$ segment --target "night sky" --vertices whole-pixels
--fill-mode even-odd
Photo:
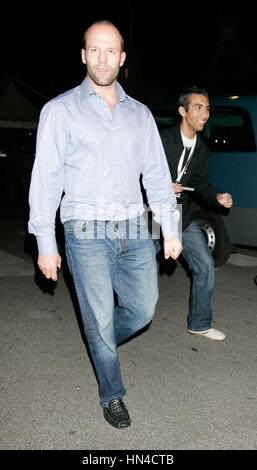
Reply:
[[[127,91],[143,101],[151,101],[151,96],[156,100],[157,90],[161,88],[176,93],[184,86],[194,84],[208,87],[215,93],[227,92],[231,84],[231,93],[237,91],[247,93],[257,93],[257,57],[255,35],[255,11],[235,7],[230,11],[228,7],[219,8],[212,5],[212,11],[205,5],[201,10],[199,1],[197,7],[175,6],[171,2],[171,10],[167,12],[167,2],[154,2],[138,2],[95,2],[95,6],[79,2],[49,4],[36,2],[32,4],[6,7],[2,16],[1,35],[1,59],[0,80],[13,75],[49,98],[79,84],[85,76],[86,70],[80,59],[83,31],[94,21],[102,18],[112,20],[124,34],[127,57],[126,65],[133,71]],[[252,78],[244,66],[233,71],[225,83],[220,74],[220,70],[212,69],[212,78],[206,79],[206,75],[213,63],[218,43],[220,22],[226,18],[233,21],[233,36],[236,40],[244,59],[251,62]]]

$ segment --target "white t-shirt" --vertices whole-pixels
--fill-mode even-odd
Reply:
[[[187,164],[182,167],[185,153],[186,149],[191,149],[189,154],[187,162],[189,163],[191,157],[194,150],[197,138],[196,134],[195,137],[192,139],[190,139],[185,136],[181,133],[182,140],[184,148],[181,155],[178,165],[177,174],[177,182],[181,182],[180,181],[183,175],[186,170],[187,166]]]
[[[181,135],[183,143],[184,149],[185,147],[188,148],[192,148],[190,147],[195,146],[196,140],[196,133],[195,136],[193,139],[190,139],[182,134],[182,133],[181,131]]]

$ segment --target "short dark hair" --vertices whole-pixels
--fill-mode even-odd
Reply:
[[[202,88],[195,86],[185,88],[181,93],[178,102],[178,107],[182,106],[183,107],[184,107],[187,112],[189,107],[190,95],[193,94],[200,94],[205,96],[208,97],[208,92],[203,88]]]
[[[86,30],[83,35],[83,48],[86,49],[86,35],[89,29],[93,26],[97,24],[105,24],[113,26],[115,28],[116,28],[120,35],[121,39],[121,51],[125,50],[124,49],[124,39],[122,35],[116,25],[113,23],[111,21],[102,19],[103,20],[98,20],[91,24]]]

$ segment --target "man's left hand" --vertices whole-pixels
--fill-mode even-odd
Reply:
[[[178,237],[171,237],[169,238],[165,238],[164,241],[164,253],[165,259],[168,259],[170,257],[174,259],[177,259],[181,252],[183,248],[181,243]]]
[[[231,208],[233,203],[233,201],[232,197],[230,193],[218,193],[216,197],[219,204],[227,208]]]

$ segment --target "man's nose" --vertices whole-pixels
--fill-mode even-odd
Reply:
[[[209,110],[206,108],[202,108],[202,115],[206,120],[209,115]]]
[[[102,50],[99,52],[99,62],[101,63],[105,63],[107,60],[107,56],[106,51]]]

